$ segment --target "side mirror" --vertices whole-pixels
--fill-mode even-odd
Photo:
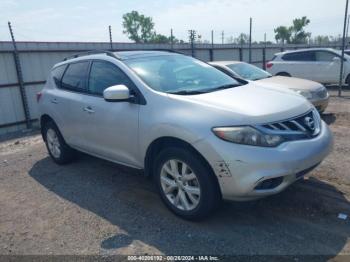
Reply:
[[[341,58],[340,58],[336,56],[333,58],[333,62],[338,63],[341,61]]]
[[[104,99],[109,102],[118,102],[129,101],[130,97],[130,92],[128,88],[124,85],[116,85],[107,88],[104,90],[103,95]]]

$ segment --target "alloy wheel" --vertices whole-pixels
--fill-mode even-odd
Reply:
[[[59,140],[57,134],[54,129],[49,128],[47,131],[46,137],[47,141],[48,148],[53,157],[58,158],[59,158],[61,154],[61,150]]]
[[[161,169],[160,179],[162,190],[169,202],[177,208],[181,210],[190,211],[194,209],[198,206],[200,200],[201,192],[200,185],[198,179],[196,175],[191,168],[191,167],[182,161],[174,159],[171,159],[164,163]]]

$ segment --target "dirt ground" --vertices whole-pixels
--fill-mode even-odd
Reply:
[[[0,144],[0,255],[101,255],[105,256],[119,254],[213,255],[275,255],[268,260],[281,261],[274,256],[288,255],[293,258],[302,255],[315,255],[318,260],[346,261],[346,254],[350,255],[350,219],[343,220],[338,218],[339,213],[350,214],[350,91],[344,92],[344,98],[338,98],[335,91],[331,91],[332,95],[329,106],[323,117],[332,129],[335,139],[334,149],[331,155],[313,171],[310,178],[296,183],[281,194],[257,201],[241,203],[225,202],[216,214],[204,221],[197,223],[181,220],[168,211],[160,201],[150,180],[126,168],[90,156],[82,155],[77,162],[66,166],[58,166],[51,161],[38,132],[21,137],[3,140]],[[292,261],[301,261],[297,257]]]

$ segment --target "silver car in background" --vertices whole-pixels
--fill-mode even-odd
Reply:
[[[310,101],[316,108],[322,114],[326,109],[328,105],[329,101],[329,95],[327,90],[325,86],[317,82],[299,78],[283,76],[273,76],[269,73],[253,65],[244,62],[234,61],[216,61],[208,63],[210,64],[218,69],[231,76],[236,77],[242,78],[249,81],[255,81],[256,84],[260,86],[261,85],[267,87],[286,88],[295,91]]]
[[[312,105],[293,91],[261,87],[257,88],[254,83],[234,79],[202,61],[183,55],[169,52],[149,51],[131,51],[127,52],[93,52],[77,55],[55,65],[50,74],[44,88],[38,97],[42,135],[52,159],[59,164],[66,164],[73,160],[77,150],[111,161],[144,171],[145,175],[152,177],[166,206],[176,214],[186,219],[200,219],[212,213],[222,199],[235,200],[251,200],[278,193],[316,167],[330,152],[332,145],[332,134]]]

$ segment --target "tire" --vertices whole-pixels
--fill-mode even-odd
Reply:
[[[219,187],[215,176],[205,162],[193,152],[182,148],[167,148],[158,155],[155,160],[155,173],[154,178],[160,195],[164,203],[172,212],[181,217],[188,220],[199,220],[211,215],[221,201],[221,196]],[[185,172],[183,172],[184,165],[186,165]],[[177,178],[173,175],[175,174]]]
[[[350,74],[349,74],[346,79],[345,82],[346,85],[349,89],[350,87]]]
[[[75,159],[76,155],[76,154],[75,150],[69,147],[64,140],[59,130],[54,122],[51,121],[46,123],[45,124],[42,128],[43,128],[43,133],[46,146],[49,154],[55,163],[59,164],[60,165],[67,164],[71,162]]]
[[[290,77],[292,76],[288,73],[284,72],[280,72],[275,75],[277,76],[281,76]]]

